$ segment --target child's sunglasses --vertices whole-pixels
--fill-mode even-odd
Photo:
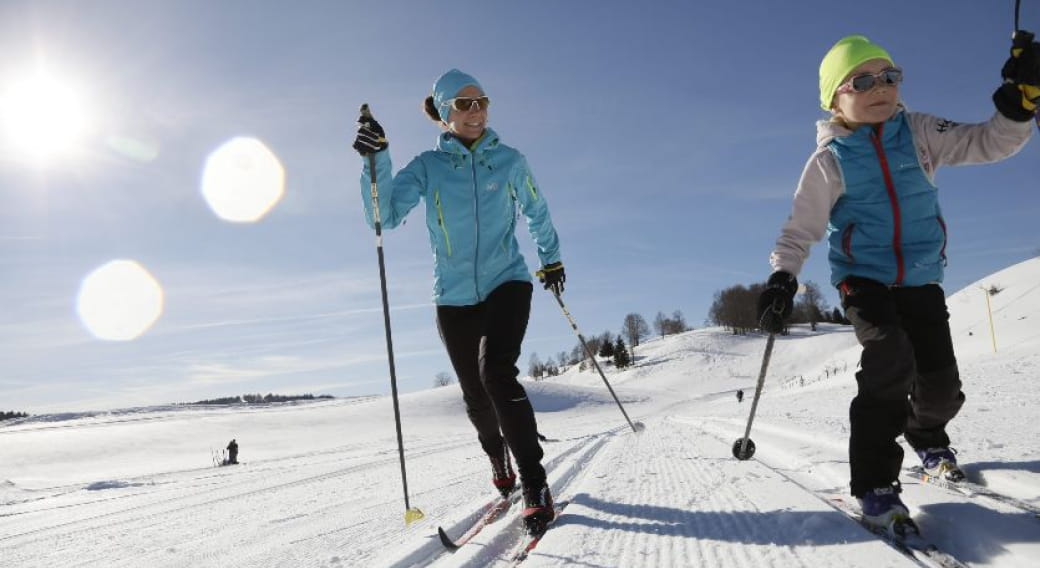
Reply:
[[[860,93],[868,91],[879,85],[892,86],[897,85],[903,81],[903,73],[901,69],[897,68],[889,68],[876,73],[868,73],[857,75],[852,77],[840,86],[836,92],[840,93],[855,92]]]
[[[454,110],[458,112],[465,112],[473,109],[475,104],[479,110],[484,110],[488,108],[490,104],[490,100],[488,96],[482,96],[478,97],[456,97],[445,101],[441,104],[448,105]]]

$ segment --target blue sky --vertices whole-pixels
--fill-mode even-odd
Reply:
[[[683,311],[689,323],[701,326],[715,290],[760,281],[770,274],[767,260],[803,165],[814,148],[818,60],[839,37],[860,32],[885,46],[907,73],[902,95],[910,108],[965,122],[986,120],[1009,44],[1013,2],[959,1],[796,2],[739,2],[490,2],[474,4],[399,2],[6,2],[0,3],[0,88],[41,61],[81,87],[92,124],[75,157],[28,164],[2,148],[0,171],[0,409],[41,412],[179,402],[251,392],[362,394],[389,392],[374,237],[363,221],[358,182],[360,159],[350,148],[359,103],[368,102],[388,133],[396,168],[432,145],[439,130],[421,114],[420,105],[438,74],[454,66],[478,76],[491,98],[490,125],[528,158],[552,209],[569,278],[564,299],[586,335],[619,330],[625,314]],[[995,165],[940,170],[937,178],[950,231],[947,292],[1040,252],[1039,144],[1033,140],[1017,157]],[[436,373],[452,370],[436,333],[430,295],[432,260],[421,216],[413,216],[406,225],[386,235],[385,246],[399,385],[404,392],[430,387]],[[227,223],[213,214],[200,193],[201,169],[211,151],[238,135],[259,138],[280,160],[286,175],[285,197],[257,223]],[[76,292],[87,273],[113,259],[133,259],[149,270],[166,294],[163,314],[149,331],[134,341],[95,340],[76,316]],[[532,351],[544,356],[571,349],[576,340],[549,294],[538,290],[520,366],[525,371]],[[822,284],[832,306],[823,244],[816,246],[801,278]],[[155,155],[135,159],[103,142],[115,136],[143,141]],[[1040,2],[1023,4],[1022,26],[1040,30]],[[518,236],[531,264],[536,261],[525,229]]]

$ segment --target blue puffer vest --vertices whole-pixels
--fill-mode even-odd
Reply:
[[[937,190],[921,168],[909,122],[901,110],[877,129],[862,127],[845,137],[835,138],[828,145],[842,172],[845,191],[832,208],[828,227],[829,257],[832,272],[831,281],[836,286],[850,276],[865,277],[887,285],[916,286],[942,282],[945,262],[946,230],[937,199]]]

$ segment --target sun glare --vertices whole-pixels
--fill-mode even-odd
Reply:
[[[87,128],[87,117],[81,95],[71,84],[62,81],[42,71],[28,78],[6,85],[0,97],[0,109],[7,145],[15,152],[34,161],[39,162],[65,155],[76,148]]]
[[[147,331],[161,315],[163,308],[163,291],[156,279],[140,264],[131,260],[113,260],[94,270],[82,281],[77,300],[77,311],[84,326],[98,339],[124,341],[135,339]]]
[[[253,138],[237,137],[223,144],[207,158],[202,177],[202,193],[207,203],[216,215],[222,219],[233,222],[255,222],[265,216],[283,196],[285,177],[284,169],[276,155],[260,141]]]

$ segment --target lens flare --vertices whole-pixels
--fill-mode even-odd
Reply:
[[[140,264],[131,260],[113,260],[92,271],[81,283],[77,300],[77,312],[82,323],[92,335],[102,340],[125,341],[132,340],[142,335],[156,322],[163,310],[163,291],[156,279]]]
[[[159,157],[159,144],[153,141],[141,138],[124,135],[110,135],[105,140],[108,147],[119,155],[141,163],[148,163],[153,161]]]
[[[264,217],[280,200],[284,193],[284,170],[276,155],[260,141],[253,138],[238,137],[226,142],[207,158],[202,177],[202,193],[207,203],[216,215],[224,220],[234,222],[255,222]]]

